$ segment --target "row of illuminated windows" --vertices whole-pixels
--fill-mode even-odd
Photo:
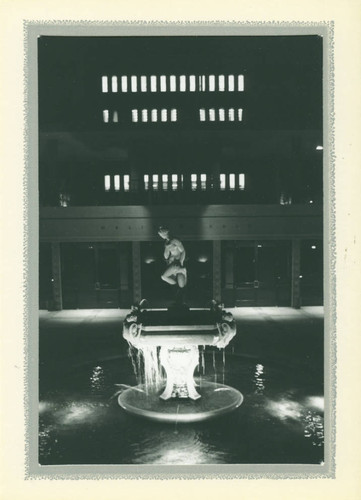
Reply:
[[[211,108],[209,109],[203,109],[203,108],[199,110],[199,117],[200,121],[242,121],[243,113],[243,109],[240,108],[236,109],[233,108],[227,109],[222,108],[218,109]]]
[[[176,191],[183,187],[183,174],[144,174],[143,178],[144,188],[147,191],[151,190],[156,191],[160,190],[165,191],[171,190]],[[219,175],[219,186],[220,190],[245,190],[245,174],[228,173]],[[104,175],[104,188],[106,192],[112,190],[117,191],[121,190],[128,192],[130,189],[130,177],[128,173],[123,175]],[[192,191],[201,190],[205,190],[209,187],[210,176],[204,173],[200,174],[191,174],[190,178],[191,184]]]
[[[129,92],[168,92],[166,91],[174,92],[217,91],[225,92],[244,91],[244,75],[153,75],[149,76],[145,75],[139,76],[135,75],[127,76],[125,75],[118,78],[118,76],[102,76],[102,92],[105,93],[111,92],[116,93],[119,91],[124,93]]]
[[[104,178],[104,187],[105,191],[109,191],[112,189],[116,191],[120,191],[121,189],[121,180],[122,182],[122,190],[125,191],[129,191],[130,189],[130,176],[129,174],[125,174],[123,175],[112,175],[114,176],[109,175],[105,175]]]
[[[142,122],[149,122],[147,121],[156,122],[160,121],[165,122],[169,121],[173,122],[177,121],[177,109],[174,108],[169,110],[165,109],[159,109],[161,110],[153,109],[150,110],[146,109],[139,110],[134,108],[132,111],[132,121],[135,122],[141,121]]]
[[[103,121],[104,123],[108,123],[111,121],[114,123],[118,123],[118,111],[114,110],[115,111],[103,110]]]
[[[167,109],[140,109],[142,110],[135,109],[131,110],[132,122],[169,122],[167,121],[175,122],[177,121],[178,115],[177,109],[173,108],[169,110]],[[226,109],[222,108],[218,109],[213,108],[207,109],[203,108],[199,110],[199,118],[201,122],[209,121],[213,122],[218,121],[222,122],[227,121],[242,121],[243,115],[243,109],[240,108],[236,109],[232,108]],[[118,111],[103,110],[103,120],[105,124],[110,122],[117,123],[118,121]]]
[[[134,109],[131,111],[132,121],[135,122],[159,122],[157,121],[166,122],[170,121],[173,122],[177,121],[177,109],[150,109],[140,109],[142,110]],[[103,110],[103,122],[106,123],[112,122],[117,124],[119,118],[118,111]]]

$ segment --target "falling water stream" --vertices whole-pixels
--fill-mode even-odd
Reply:
[[[165,382],[165,373],[160,361],[160,348],[156,346],[143,346],[137,349],[129,343],[128,354],[131,361],[133,372],[137,381],[138,385],[144,385],[147,394],[151,391],[156,391],[160,389]],[[197,378],[197,382],[201,387],[202,379],[206,373],[206,368],[205,355],[208,351],[212,353],[212,364],[214,376],[214,382],[217,383],[219,372],[222,376],[222,384],[226,383],[225,382],[226,354],[226,349],[209,347],[207,350],[205,346],[198,346],[199,358],[199,362],[196,368]],[[217,351],[221,351],[222,355],[220,369],[217,365]]]

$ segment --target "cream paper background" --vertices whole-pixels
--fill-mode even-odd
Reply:
[[[1,152],[0,175],[1,231],[0,235],[1,389],[0,498],[6,500],[29,499],[116,499],[126,496],[132,500],[170,497],[175,500],[187,498],[206,498],[210,500],[224,498],[328,499],[348,500],[361,498],[360,379],[359,363],[361,352],[361,271],[360,267],[361,245],[361,202],[361,0],[306,0],[302,2],[266,0],[256,2],[224,0],[212,3],[201,0],[196,3],[186,0],[173,2],[161,1],[68,1],[0,0],[1,71],[0,76],[0,136]],[[337,356],[336,479],[305,479],[163,480],[25,480],[25,465],[24,384],[23,313],[24,281],[23,243],[24,235],[23,215],[24,121],[24,38],[23,21],[45,21],[202,21],[311,22],[334,21],[335,105],[336,200]]]

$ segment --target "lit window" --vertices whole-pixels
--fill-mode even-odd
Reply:
[[[118,122],[118,113],[119,112],[115,111],[113,113],[113,122],[116,123]]]
[[[228,91],[234,91],[234,75],[228,75]]]
[[[191,188],[193,191],[197,189],[197,174],[191,174]]]
[[[242,121],[243,110],[240,108],[238,110],[238,121]]]
[[[119,191],[120,189],[120,175],[114,175],[114,187],[115,191]]]
[[[179,78],[180,82],[180,91],[183,92],[186,90],[186,77],[185,75],[181,75]]]
[[[106,76],[102,76],[102,91],[103,93],[107,93],[108,91],[108,77]]]
[[[238,91],[244,91],[244,75],[238,75]]]
[[[201,188],[202,190],[206,190],[206,186],[207,176],[206,174],[201,174],[200,177],[201,184]]]
[[[196,90],[196,79],[195,75],[190,75],[189,78],[189,90],[193,92]]]
[[[162,177],[162,189],[165,191],[169,190],[168,189],[168,176],[167,174],[163,174]]]
[[[151,121],[153,122],[157,122],[158,116],[157,109],[152,109],[151,112]]]
[[[170,90],[171,92],[175,92],[176,90],[176,77],[175,75],[171,75],[170,78]]]
[[[201,109],[199,110],[200,112],[200,121],[205,121],[206,117],[205,119],[206,116],[205,109]]]
[[[219,91],[225,91],[225,76],[223,75],[219,75],[218,78],[218,87]]]
[[[209,75],[209,91],[215,91],[215,75]]]
[[[147,122],[148,120],[148,110],[146,109],[142,109],[142,122]]]
[[[126,173],[123,177],[123,183],[124,191],[129,191],[130,187],[130,176],[127,174]]]
[[[111,180],[110,175],[105,175],[104,178],[104,185],[105,191],[109,191],[111,186]]]
[[[109,110],[103,110],[103,119],[104,123],[108,123],[109,121]]]
[[[231,174],[229,174],[229,186],[231,190],[234,190],[235,188],[235,174],[233,173]]]
[[[215,109],[209,109],[209,120],[211,121],[215,121]]]
[[[232,108],[228,110],[228,117],[229,121],[233,121],[235,120],[235,116],[234,109]]]
[[[112,81],[111,79],[112,85],[112,92],[114,93],[118,92],[118,80],[117,76],[112,76]]]
[[[219,108],[219,120],[221,121],[225,121],[225,111],[222,107],[220,110]]]
[[[172,182],[172,190],[177,190],[178,186],[178,175],[176,174],[172,174],[171,178]]]
[[[171,109],[171,121],[173,122],[177,121],[177,110],[175,109]]]
[[[144,181],[144,188],[145,190],[149,190],[149,175],[147,174],[145,174],[143,179]]]
[[[160,78],[160,91],[162,92],[166,92],[167,87],[166,84],[166,77],[165,75],[161,75]]]
[[[132,121],[134,122],[138,122],[138,111],[137,109],[133,109],[132,112]]]
[[[240,190],[244,190],[245,188],[245,174],[241,173],[240,175],[239,173],[239,177],[238,186]]]
[[[206,79],[205,75],[201,75],[200,77],[199,75],[199,91],[205,91],[206,89]]]
[[[182,173],[180,176],[180,185],[182,189],[183,187],[183,181],[184,177]]]
[[[159,178],[158,174],[153,174],[152,177],[152,187],[154,191],[157,191],[159,187]]]
[[[147,77],[145,76],[141,76],[140,79],[141,86],[141,90],[142,92],[146,92],[147,90]]]
[[[127,92],[128,90],[128,81],[127,76],[122,76],[121,79],[121,91],[123,92]]]
[[[221,190],[225,190],[226,188],[226,175],[224,174],[220,174],[220,188]]]
[[[137,92],[137,77],[133,75],[132,77],[131,75],[131,91],[133,92]]]
[[[154,75],[153,74],[150,78],[150,82],[151,92],[156,92],[157,90],[157,77]]]
[[[161,120],[162,122],[166,122],[167,120],[167,111],[166,109],[162,109],[161,112]]]

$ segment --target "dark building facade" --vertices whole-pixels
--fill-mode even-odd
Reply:
[[[40,307],[49,309],[127,307],[144,296],[157,307],[172,300],[171,290],[160,278],[164,266],[161,242],[157,234],[158,225],[166,225],[186,246],[188,274],[187,301],[192,307],[203,306],[213,298],[224,301],[227,306],[283,306],[320,305],[323,299],[323,227],[322,36],[189,37],[39,37],[38,42],[39,115]]]

